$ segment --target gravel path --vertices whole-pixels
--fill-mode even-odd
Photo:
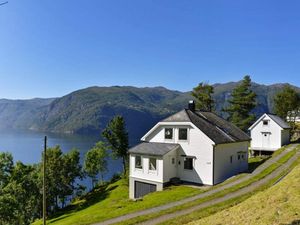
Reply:
[[[243,188],[219,198],[213,199],[190,208],[163,215],[154,219],[151,219],[145,222],[139,224],[145,225],[149,225],[158,224],[177,217],[189,214],[197,210],[198,210],[217,204],[231,199],[242,196],[246,194],[255,190],[261,186],[267,183],[271,180],[279,176],[284,171],[291,166],[292,163],[300,157],[300,151],[298,151],[294,156],[289,159],[286,163],[279,167],[274,171],[262,179],[256,182],[255,182],[244,188]],[[278,179],[279,182],[282,179]],[[284,174],[283,177],[285,176]]]
[[[294,144],[287,149],[281,153],[279,155],[268,160],[251,173],[239,179],[226,184],[203,193],[187,198],[174,202],[148,209],[128,214],[98,223],[93,225],[107,225],[122,222],[122,221],[131,219],[136,217],[159,212],[168,209],[206,197],[214,194],[241,183],[255,176],[261,172],[272,164],[276,162],[281,158],[294,149],[298,145]],[[300,154],[299,150],[288,162],[278,168],[270,174],[261,180],[254,183],[250,185],[235,192],[231,193],[219,198],[211,200],[185,210],[177,211],[175,213],[167,214],[145,222],[144,224],[155,224],[174,218],[178,216],[187,214],[199,209],[207,207],[235,197],[240,196],[250,191],[255,189],[262,184],[267,182],[277,176],[295,160]]]

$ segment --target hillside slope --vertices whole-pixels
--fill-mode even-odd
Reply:
[[[283,180],[272,187],[253,196],[241,203],[237,205],[208,217],[189,223],[189,225],[204,225],[208,224],[215,225],[226,224],[231,225],[235,224],[250,225],[255,224],[260,225],[271,224],[275,225],[284,224],[300,224],[300,165],[297,165]]]
[[[187,106],[187,102],[191,99],[190,93],[170,90],[163,87],[141,88],[126,86],[114,86],[112,87],[91,87],[73,92],[65,96],[54,99],[11,100],[0,100],[0,129],[6,128],[29,129],[54,132],[75,133],[99,133],[113,116],[117,114],[124,116],[131,138],[134,142],[140,138],[144,132],[161,119]],[[272,112],[274,94],[280,90],[284,84],[278,84],[267,86],[253,83],[253,89],[257,94],[257,98],[258,104],[254,111],[258,116],[265,112]],[[221,110],[226,104],[232,90],[239,82],[231,82],[223,84],[214,84],[215,92],[213,96],[215,100],[217,113],[224,116]],[[294,86],[294,88],[300,93],[300,89]]]

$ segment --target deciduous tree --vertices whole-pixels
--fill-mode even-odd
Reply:
[[[85,156],[84,165],[84,170],[88,176],[92,178],[92,184],[94,188],[94,185],[97,181],[97,176],[100,172],[101,181],[103,182],[103,176],[104,174],[107,170],[107,159],[106,161],[107,156],[108,156],[106,147],[103,142],[100,141],[95,144],[95,146],[88,151]]]
[[[294,120],[294,117],[297,116],[297,113],[300,108],[300,97],[298,93],[291,87],[289,85],[285,85],[283,89],[274,96],[274,112],[283,119],[286,120],[289,116],[290,120]]]

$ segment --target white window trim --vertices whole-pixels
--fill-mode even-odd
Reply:
[[[268,127],[270,123],[270,120],[266,119],[263,119],[262,122],[263,127]],[[265,126],[264,121],[267,121],[267,124]]]
[[[178,130],[178,141],[181,142],[189,142],[189,130],[191,129],[183,127],[180,127],[176,130]],[[180,139],[179,136],[179,130],[182,129],[186,129],[187,131],[187,139]]]
[[[186,171],[194,171],[195,165],[195,160],[196,158],[192,156],[186,156],[184,157],[183,158],[183,170]],[[192,169],[186,169],[184,163],[186,158],[188,158],[192,159]]]
[[[134,167],[135,171],[143,171],[144,167],[143,162],[143,157],[139,155],[135,155],[134,158]],[[141,168],[137,168],[136,165],[136,158],[137,156],[141,158]]]
[[[163,132],[164,138],[164,140],[167,141],[174,141],[175,139],[175,129],[172,127],[165,127],[164,130],[164,134]],[[172,129],[172,139],[169,139],[165,137],[166,128],[167,129]]]
[[[156,173],[158,169],[157,170],[158,162],[157,164],[157,158],[151,157],[149,157],[148,160],[149,161],[148,164],[148,169],[149,173]],[[156,160],[156,169],[155,170],[151,170],[150,167],[150,158],[151,158]]]

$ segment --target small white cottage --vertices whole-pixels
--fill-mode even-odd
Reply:
[[[188,108],[181,111],[159,122],[148,132],[142,138],[142,143],[134,147],[129,150],[130,173],[129,198],[139,198],[150,192],[163,190],[164,186],[175,180],[179,180],[198,184],[213,185],[219,183],[232,176],[248,169],[248,149],[250,137],[237,127],[211,112],[201,111],[195,110],[195,103],[191,101]]]
[[[272,114],[268,114],[264,113],[249,129],[251,136],[251,150],[255,152],[256,151],[275,151],[284,145],[288,144],[290,139],[290,126],[278,116]]]

